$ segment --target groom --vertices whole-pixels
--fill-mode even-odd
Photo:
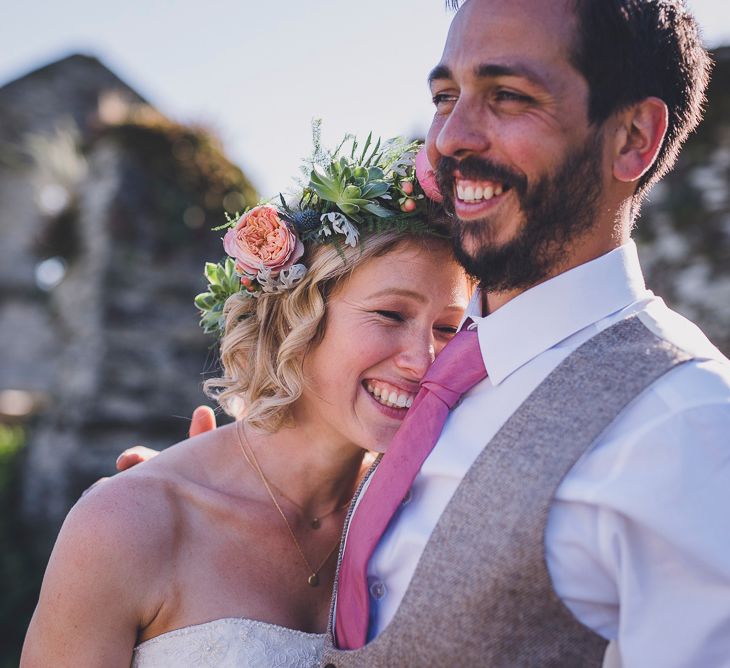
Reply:
[[[693,20],[679,0],[467,0],[454,18],[441,61],[428,78],[436,111],[426,144],[452,224],[458,258],[483,285],[469,312],[477,358],[467,367],[463,350],[453,362],[463,376],[483,364],[483,380],[451,392],[456,403],[438,438],[428,433],[415,409],[371,479],[349,522],[333,611],[334,643],[325,654],[326,666],[599,666],[609,639],[613,657],[625,666],[730,666],[730,366],[695,326],[671,311],[645,287],[630,233],[644,194],[672,167],[682,142],[698,122],[710,65]],[[377,518],[392,495],[394,514]]]
[[[443,351],[425,385],[454,406],[439,436],[414,409],[361,496],[348,524],[332,617],[333,638],[324,658],[326,666],[599,666],[609,641],[611,658],[624,666],[730,667],[730,366],[695,326],[671,311],[645,287],[630,232],[645,193],[671,168],[683,141],[699,121],[709,66],[694,20],[677,0],[467,0],[454,18],[441,61],[428,78],[436,111],[427,140],[428,154],[452,220],[457,257],[483,286],[471,305],[458,357]],[[386,502],[396,511],[382,515]]]

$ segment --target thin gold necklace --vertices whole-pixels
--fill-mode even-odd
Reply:
[[[326,513],[324,514],[308,518],[307,521],[311,529],[318,530],[321,526],[322,521],[334,513],[344,509],[350,505],[352,499],[350,499],[341,505],[336,506]],[[270,486],[281,496],[289,501],[293,505],[298,508],[302,515],[306,515],[303,506],[289,496],[274,483],[269,481]]]
[[[310,586],[315,587],[319,585],[319,573],[323,567],[336,551],[340,544],[341,538],[339,538],[333,547],[317,567],[313,568],[303,551],[286,516],[272,491],[271,486],[264,474],[256,458],[252,449],[248,443],[242,430],[240,420],[237,425],[239,446],[244,457],[249,466],[257,473],[269,495],[271,500],[284,522],[299,554],[307,569],[310,574],[307,581]],[[244,444],[245,439],[249,452],[247,453]]]

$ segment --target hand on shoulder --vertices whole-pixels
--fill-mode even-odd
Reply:
[[[117,459],[115,464],[118,471],[124,471],[129,469],[140,463],[150,460],[159,454],[159,451],[141,445],[137,445],[123,451]],[[189,432],[189,437],[191,438],[216,429],[216,417],[212,408],[203,405],[197,407],[193,412]],[[94,485],[107,479],[103,478]]]

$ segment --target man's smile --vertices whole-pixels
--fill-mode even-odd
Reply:
[[[454,211],[458,218],[462,220],[470,220],[481,219],[499,205],[512,188],[509,184],[494,180],[478,179],[466,179],[457,175],[454,179],[454,183],[452,192]]]
[[[455,187],[456,191],[456,198],[464,202],[486,201],[499,196],[510,187],[498,182],[486,180],[479,181],[464,179],[456,179]]]

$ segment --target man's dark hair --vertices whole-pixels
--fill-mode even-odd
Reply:
[[[656,96],[667,104],[669,115],[667,134],[656,161],[638,183],[637,198],[674,166],[681,145],[701,120],[711,65],[710,58],[701,43],[696,21],[686,8],[682,0],[576,0],[576,14],[578,18],[578,35],[572,59],[575,66],[585,77],[589,85],[589,121],[599,125],[613,113],[650,96]]]
[[[577,37],[571,58],[575,67],[587,80],[589,87],[589,121],[597,126],[618,111],[651,96],[656,96],[666,102],[669,112],[668,131],[656,161],[639,182],[636,195],[637,200],[674,165],[681,145],[700,122],[712,62],[700,39],[698,25],[681,0],[573,0],[577,19]],[[460,0],[447,0],[447,7],[458,9]]]

